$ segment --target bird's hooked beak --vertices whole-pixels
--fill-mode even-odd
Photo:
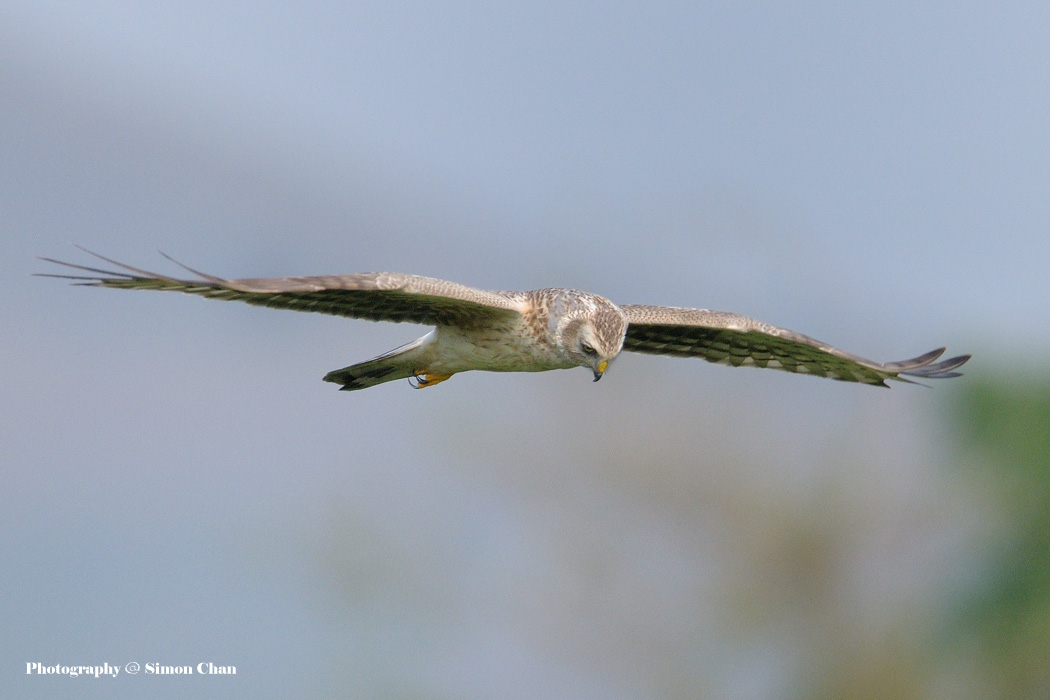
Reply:
[[[603,360],[597,365],[593,368],[594,377],[593,381],[595,382],[599,381],[602,377],[607,368],[609,363],[607,360]]]

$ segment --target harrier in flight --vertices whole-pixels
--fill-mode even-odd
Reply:
[[[909,378],[950,378],[971,356],[963,355],[938,362],[944,347],[908,360],[878,364],[801,334],[731,313],[689,308],[618,304],[595,294],[566,288],[552,288],[527,291],[486,291],[439,279],[388,272],[325,276],[242,279],[223,279],[185,267],[197,279],[179,279],[135,268],[92,253],[120,270],[106,270],[45,258],[41,259],[91,274],[44,274],[74,280],[81,284],[114,288],[176,291],[222,300],[239,300],[249,304],[380,321],[405,322],[435,326],[431,333],[373,359],[330,372],[323,379],[340,385],[342,390],[356,390],[399,379],[409,379],[416,388],[431,387],[460,372],[471,370],[532,372],[585,366],[597,382],[621,351],[700,358],[719,364],[768,368],[886,387],[888,379],[910,382]]]

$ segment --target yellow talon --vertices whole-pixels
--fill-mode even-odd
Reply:
[[[430,373],[420,370],[418,370],[413,373],[416,380],[415,388],[428,388],[444,381],[450,378],[453,374],[438,374]]]

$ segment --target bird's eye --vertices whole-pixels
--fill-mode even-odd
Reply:
[[[593,356],[597,354],[596,350],[593,347],[586,343],[581,343],[581,351],[585,354],[589,356]]]

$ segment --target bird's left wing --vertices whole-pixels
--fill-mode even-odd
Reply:
[[[910,381],[904,377],[945,378],[960,376],[955,370],[971,357],[963,355],[935,363],[945,349],[939,348],[912,359],[895,362],[879,363],[843,351],[805,335],[732,313],[671,307],[640,305],[620,305],[629,322],[623,349],[634,352],[702,358],[715,363],[737,366],[754,366],[808,374],[840,380],[885,386],[887,379]]]
[[[516,300],[505,294],[486,291],[439,279],[387,272],[323,276],[244,279],[223,279],[194,270],[172,260],[199,278],[195,279],[179,279],[143,270],[91,253],[110,264],[119,267],[120,271],[100,269],[47,258],[40,259],[91,274],[40,274],[46,276],[71,279],[80,284],[127,289],[146,289],[176,291],[222,300],[236,300],[255,305],[321,313],[379,321],[406,322],[430,325],[455,325],[468,327],[476,323],[487,323],[500,318],[512,318],[519,313]]]

